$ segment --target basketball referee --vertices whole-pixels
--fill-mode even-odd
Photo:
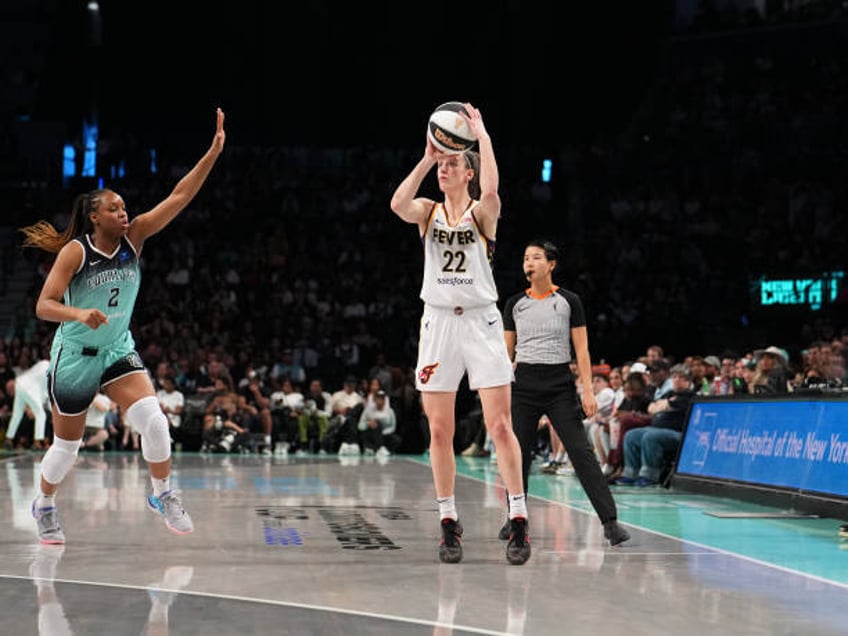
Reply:
[[[511,407],[513,427],[522,450],[522,473],[525,494],[529,492],[529,473],[539,420],[542,415],[547,415],[571,460],[576,474],[603,525],[605,538],[614,546],[628,540],[631,536],[617,522],[617,508],[605,478],[587,437],[582,421],[584,415],[590,417],[597,411],[597,403],[591,388],[591,366],[585,315],[581,299],[578,295],[553,284],[552,275],[558,260],[558,249],[551,241],[533,240],[527,246],[524,253],[523,270],[530,285],[528,289],[509,298],[504,305],[504,326],[507,349],[515,368]],[[582,385],[582,411],[578,400],[574,377],[570,369],[572,342]],[[508,538],[509,524],[501,529],[500,538]]]

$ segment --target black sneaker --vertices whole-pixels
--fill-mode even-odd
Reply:
[[[506,550],[507,559],[510,564],[517,565],[522,565],[528,560],[531,554],[531,550],[528,529],[528,521],[520,516],[510,520],[510,535]]]
[[[447,518],[441,521],[442,531],[442,537],[439,548],[439,557],[442,563],[457,563],[461,561],[462,557],[461,537],[463,530],[462,526],[458,521]]]
[[[498,538],[500,540],[509,540],[511,533],[511,524],[508,518],[499,531]]]
[[[618,524],[616,520],[612,520],[604,523],[604,536],[609,542],[611,546],[616,546],[629,540],[630,536],[628,532]]]

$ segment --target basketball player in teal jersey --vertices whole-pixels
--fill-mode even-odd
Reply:
[[[40,490],[31,507],[41,544],[63,544],[65,540],[54,499],[58,487],[73,466],[83,436],[88,408],[96,394],[101,391],[120,406],[131,427],[141,434],[143,455],[150,469],[153,493],[147,497],[148,507],[162,517],[167,527],[177,535],[193,532],[193,523],[170,484],[170,439],[168,422],[157,401],[152,383],[137,351],[129,326],[140,284],[139,258],[146,239],[162,230],[193,200],[211,171],[225,144],[224,113],[218,108],[215,134],[209,149],[162,202],[130,221],[125,203],[115,191],[101,188],[78,196],[74,202],[70,223],[62,234],[44,220],[23,229],[24,245],[58,254],[35,305],[38,319],[59,323],[52,343],[48,381],[52,405],[54,441],[41,462]]]
[[[478,391],[487,429],[497,450],[498,467],[509,494],[510,535],[506,553],[510,564],[524,564],[530,555],[526,504],[522,482],[520,446],[512,429],[510,410],[510,386],[514,375],[504,340],[502,317],[496,303],[498,296],[491,264],[497,225],[501,208],[498,171],[492,144],[479,110],[467,103],[462,114],[477,139],[479,154],[470,150],[462,154],[444,154],[427,138],[424,155],[392,195],[391,208],[403,221],[417,224],[424,247],[424,274],[420,297],[424,301],[416,376],[430,430],[430,458],[442,530],[439,554],[442,563],[456,563],[462,559],[461,530],[454,497],[456,466],[453,446],[456,392],[463,375],[467,372],[470,389]],[[426,175],[435,165],[444,203],[416,196]]]

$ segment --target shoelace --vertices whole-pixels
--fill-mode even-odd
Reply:
[[[45,508],[39,509],[40,513],[39,520],[46,530],[55,530],[59,528],[57,511],[55,507],[50,508]]]
[[[159,499],[164,509],[170,510],[175,510],[180,513],[184,512],[180,500],[177,496],[176,492],[172,491],[168,491],[160,495]]]

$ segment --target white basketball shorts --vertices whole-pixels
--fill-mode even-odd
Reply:
[[[471,308],[444,308],[425,305],[420,325],[418,360],[416,370],[416,387],[419,391],[444,392],[457,391],[463,374],[468,373],[469,388],[473,390],[512,384],[513,378],[513,367],[506,350],[502,317],[495,303],[486,306]]]

